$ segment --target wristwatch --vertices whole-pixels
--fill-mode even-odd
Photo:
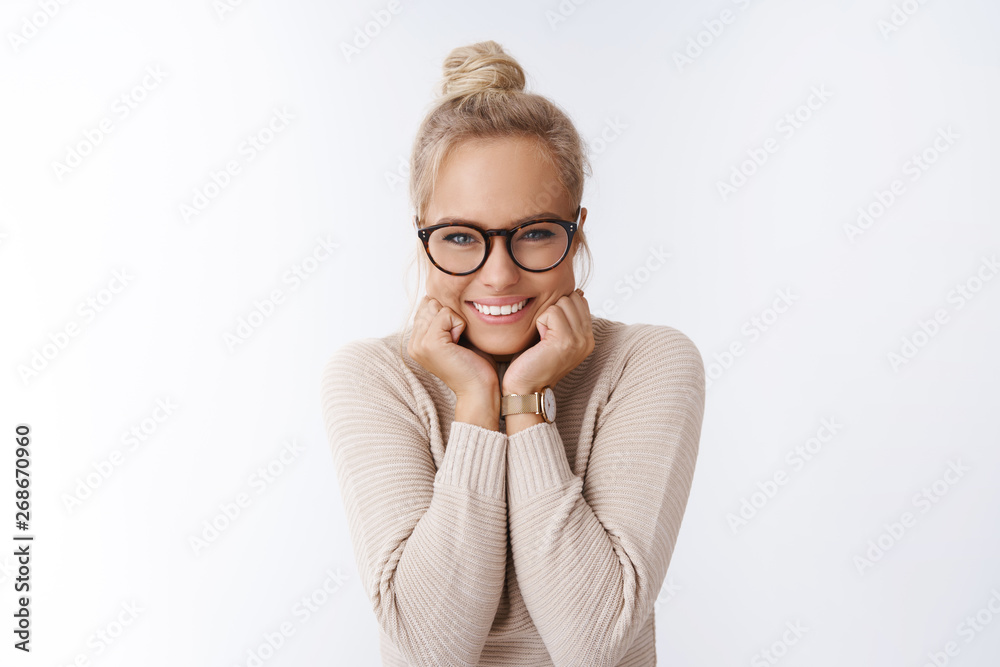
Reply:
[[[542,391],[529,394],[511,394],[502,396],[501,407],[501,416],[505,417],[514,414],[541,414],[546,423],[554,422],[556,412],[555,395],[551,386],[545,386]]]

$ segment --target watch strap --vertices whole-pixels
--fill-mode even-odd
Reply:
[[[535,392],[530,394],[512,394],[503,396],[501,404],[501,416],[516,414],[542,414],[542,396],[540,392]]]

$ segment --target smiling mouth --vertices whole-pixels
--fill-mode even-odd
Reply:
[[[474,301],[468,302],[481,313],[486,315],[497,316],[511,315],[520,311],[533,301],[534,297],[531,297],[516,304],[500,306],[487,306],[479,304]]]

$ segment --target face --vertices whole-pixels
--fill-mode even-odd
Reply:
[[[559,183],[557,169],[540,155],[535,141],[523,138],[466,141],[456,147],[441,165],[426,215],[420,221],[421,228],[436,224],[444,217],[455,217],[477,224],[485,229],[509,229],[533,216],[573,221],[576,207]],[[509,361],[513,356],[539,341],[535,320],[561,297],[571,294],[576,287],[572,261],[578,245],[577,239],[559,266],[544,272],[525,271],[514,263],[500,237],[494,237],[485,264],[476,272],[463,276],[449,275],[434,267],[423,252],[427,273],[427,294],[460,315],[468,323],[461,341],[491,355],[498,361]],[[501,297],[529,299],[519,318],[510,322],[488,322],[471,302]],[[580,214],[578,234],[587,215],[584,208]]]

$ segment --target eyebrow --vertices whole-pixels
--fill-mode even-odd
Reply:
[[[536,219],[561,219],[558,214],[546,211],[524,217],[513,222],[512,227]],[[471,224],[486,227],[478,221],[469,220],[457,217],[448,216],[440,218],[435,224]]]

